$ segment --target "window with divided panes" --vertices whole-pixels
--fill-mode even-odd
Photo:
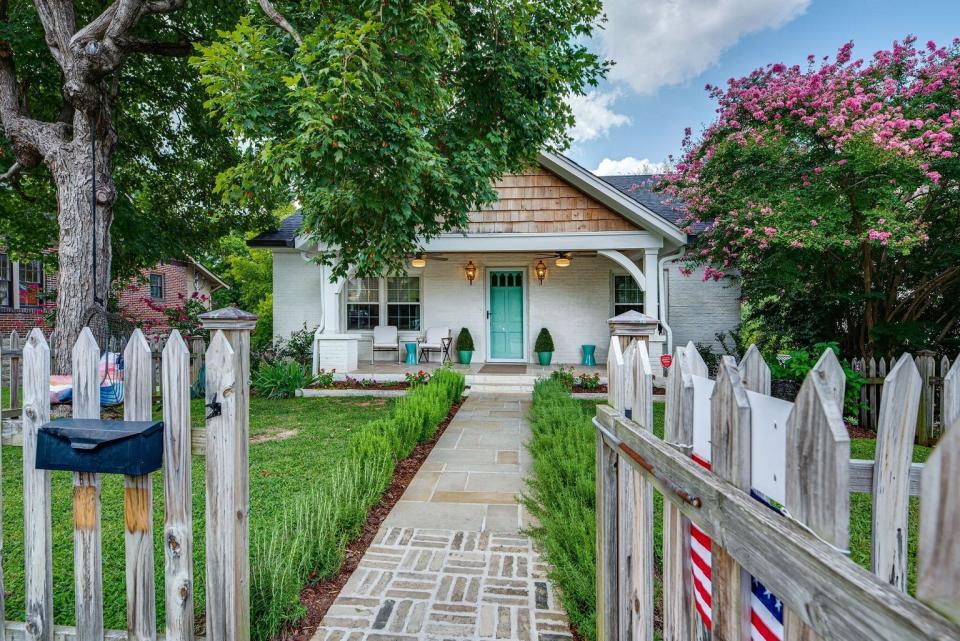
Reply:
[[[640,312],[644,312],[644,293],[631,275],[622,275],[618,274],[613,276],[613,295],[614,307],[613,312],[614,316],[618,315],[631,310]]]
[[[395,326],[401,331],[421,331],[421,300],[420,277],[414,276],[381,278],[356,278],[349,281],[346,290],[346,322],[348,330],[370,330],[379,325]]]
[[[19,305],[22,307],[36,307],[42,305],[43,271],[42,261],[34,260],[19,263]]]
[[[13,297],[13,263],[6,254],[0,254],[0,306],[7,307],[13,307],[14,302]]]

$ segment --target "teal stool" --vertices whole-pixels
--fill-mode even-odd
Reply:
[[[582,345],[581,347],[583,355],[582,362],[581,364],[585,366],[596,366],[595,353],[596,345]]]
[[[406,355],[404,363],[410,365],[417,365],[417,343],[413,342],[406,342],[405,345],[406,351]]]

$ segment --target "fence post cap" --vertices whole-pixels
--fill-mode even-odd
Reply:
[[[251,331],[255,328],[258,318],[255,314],[242,310],[235,306],[231,306],[224,308],[204,313],[199,316],[202,327],[207,330],[241,330]]]
[[[632,310],[628,311],[607,320],[612,335],[617,336],[650,336],[655,335],[659,324],[659,320],[654,317]]]

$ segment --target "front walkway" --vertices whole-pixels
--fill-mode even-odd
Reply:
[[[497,395],[469,397],[387,519],[317,631],[313,641],[447,641],[501,639],[524,641],[558,641],[571,638],[559,600],[546,578],[546,569],[529,538],[519,532],[526,523],[525,511],[515,502],[531,463],[522,443],[529,438],[529,397]]]

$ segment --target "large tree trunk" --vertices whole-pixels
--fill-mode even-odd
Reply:
[[[116,138],[111,126],[110,113],[100,112],[96,129],[97,156],[96,169],[96,231],[92,204],[93,170],[90,128],[86,115],[78,112],[74,124],[75,137],[49,164],[57,187],[59,230],[58,258],[59,264],[56,322],[52,345],[54,371],[64,373],[70,372],[71,350],[81,331],[90,321],[90,313],[95,310],[104,311],[109,294],[111,261],[110,228],[116,196],[111,161]],[[96,255],[96,275],[92,272]]]

